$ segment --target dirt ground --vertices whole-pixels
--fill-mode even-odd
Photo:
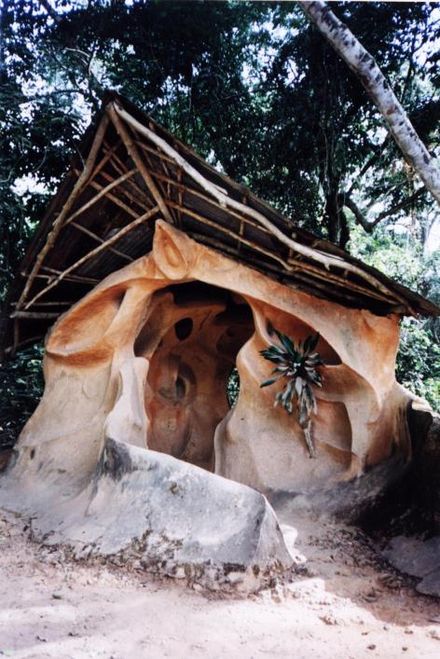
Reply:
[[[440,603],[436,600],[416,594],[409,581],[393,572],[377,558],[367,539],[356,529],[303,515],[295,520],[297,532],[287,527],[288,543],[294,541],[300,563],[293,580],[251,596],[222,596],[202,592],[178,582],[157,580],[141,572],[133,572],[111,565],[84,565],[65,560],[61,551],[47,548],[30,541],[22,520],[0,513],[0,655],[21,658],[63,658],[104,657],[108,659],[225,657],[234,658],[284,657],[337,659],[371,657],[439,658],[440,654]]]

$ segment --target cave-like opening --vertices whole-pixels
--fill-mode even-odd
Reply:
[[[214,469],[214,435],[216,427],[229,411],[228,384],[236,366],[237,353],[254,332],[252,312],[249,306],[243,298],[224,289],[197,281],[187,283],[169,286],[156,294],[153,306],[154,310],[139,334],[135,344],[135,355],[148,357],[150,363],[145,390],[145,408],[149,422],[147,442],[150,449],[160,451],[210,470]]]

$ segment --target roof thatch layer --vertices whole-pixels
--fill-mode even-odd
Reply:
[[[189,148],[122,97],[112,92],[106,98],[94,124],[88,130],[66,177],[52,201],[26,254],[12,292],[11,318],[15,319],[15,344],[42,336],[53,320],[105,276],[148,252],[151,248],[156,219],[160,217],[185,232],[194,239],[287,285],[346,306],[367,309],[378,315],[391,313],[437,315],[440,310],[433,304],[357,260],[331,243],[295,226],[287,219],[248,190],[215,170]]]

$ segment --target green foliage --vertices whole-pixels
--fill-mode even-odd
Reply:
[[[40,343],[19,351],[14,358],[7,361],[0,366],[0,389],[2,393],[2,404],[0,408],[0,449],[3,447],[12,446],[23,426],[34,410],[42,394],[44,383],[41,365],[43,353],[43,347]]]
[[[322,386],[322,376],[316,368],[323,363],[318,353],[314,351],[319,339],[319,334],[307,336],[303,344],[299,342],[297,346],[288,336],[272,328],[281,345],[273,344],[259,352],[262,356],[276,365],[272,372],[273,377],[261,383],[260,387],[269,386],[285,378],[287,382],[282,390],[275,395],[275,406],[279,404],[291,415],[293,408],[293,400],[296,399],[296,405],[299,424],[303,430],[309,451],[310,457],[315,457],[316,453],[311,433],[311,415],[317,411],[316,399],[313,391],[312,386]]]
[[[401,339],[398,356],[396,374],[398,381],[415,394],[426,399],[435,410],[440,411],[440,346],[433,333],[425,324],[413,319],[404,319],[401,326]]]
[[[227,384],[227,398],[230,408],[234,407],[238,399],[240,388],[240,379],[238,371],[236,367],[234,367],[230,374]]]
[[[378,268],[394,279],[440,304],[440,249],[429,255],[425,255],[419,242],[406,234],[397,233],[395,227],[388,225],[377,231],[374,239],[367,237],[357,228],[352,230],[351,251],[365,262]],[[398,381],[414,393],[426,399],[434,409],[440,411],[440,318],[425,319],[405,318],[401,325],[401,340],[397,357],[396,374]]]

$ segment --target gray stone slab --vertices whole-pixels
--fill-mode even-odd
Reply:
[[[154,572],[193,580],[208,588],[235,587],[254,589],[292,565],[292,559],[286,547],[275,513],[264,496],[256,490],[213,474],[167,455],[107,439],[98,468],[89,485],[77,495],[65,494],[56,483],[46,479],[35,480],[31,487],[20,479],[14,480],[14,468],[0,487],[0,505],[31,516],[34,535],[46,544],[68,545],[76,558],[95,556],[111,557],[121,565],[132,563]]]
[[[424,541],[416,537],[397,536],[391,540],[387,548],[383,551],[383,555],[399,570],[413,576],[419,577],[423,577],[437,569],[440,569],[440,535]]]

